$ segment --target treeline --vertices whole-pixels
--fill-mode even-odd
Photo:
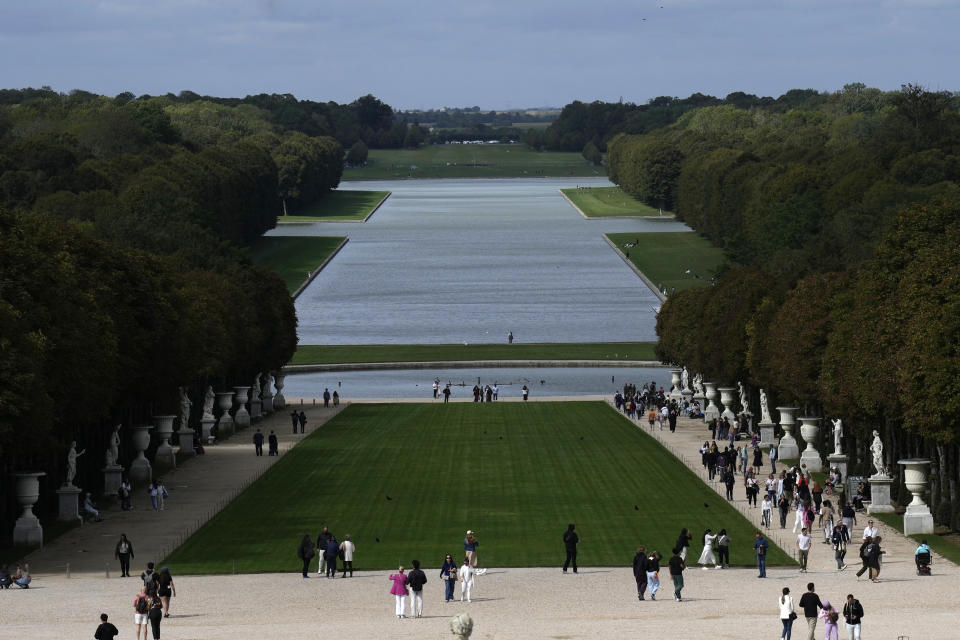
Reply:
[[[764,387],[778,405],[799,405],[808,415],[841,416],[848,427],[846,452],[854,458],[852,470],[871,475],[867,449],[873,428],[881,432],[888,468],[898,474],[897,459],[917,455],[933,459],[932,499],[936,521],[956,528],[960,521],[960,498],[957,494],[960,464],[960,209],[960,116],[956,96],[907,84],[898,92],[883,92],[856,84],[783,112],[758,107],[710,106],[689,112],[672,125],[641,136],[618,136],[609,144],[608,169],[613,180],[651,205],[667,208],[726,250],[729,263],[712,287],[679,292],[663,305],[657,324],[659,357],[724,382],[744,381],[755,392]]]

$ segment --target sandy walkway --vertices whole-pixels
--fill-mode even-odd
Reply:
[[[688,569],[683,603],[674,603],[668,583],[657,602],[637,602],[628,556],[622,568],[582,568],[579,575],[564,575],[557,569],[496,569],[480,579],[473,603],[444,604],[436,569],[429,570],[424,619],[397,621],[385,572],[358,572],[352,580],[301,579],[299,573],[175,578],[178,592],[162,631],[163,639],[207,639],[268,636],[287,639],[316,638],[319,633],[336,638],[449,638],[447,618],[458,612],[468,610],[476,622],[474,638],[777,638],[780,632],[776,603],[781,587],[788,585],[798,600],[808,581],[816,582],[819,595],[836,603],[852,592],[865,605],[864,638],[960,638],[955,614],[960,603],[960,569],[944,561],[935,561],[933,577],[919,579],[914,572],[912,542],[884,528],[886,555],[880,584],[857,580],[853,571],[837,572],[829,545],[813,544],[808,575],[793,569],[770,569],[766,580],[758,580],[754,569],[708,570]],[[138,579],[104,578],[103,568],[121,526],[138,544],[137,572],[153,551],[176,542],[168,532],[182,530],[241,483],[260,474],[270,458],[254,459],[247,432],[241,432],[237,443],[208,449],[207,460],[196,461],[167,476],[168,485],[186,484],[194,490],[172,492],[171,509],[160,514],[144,511],[111,514],[107,522],[86,528],[58,541],[33,560],[37,576],[33,589],[0,591],[0,628],[2,637],[30,637],[38,640],[91,637],[101,610],[109,613],[124,637],[132,637],[132,599],[139,585]],[[663,433],[664,444],[681,452],[695,470],[700,467],[696,448],[703,441],[704,426],[683,421],[675,434]],[[42,575],[63,558],[76,558],[76,566],[90,567],[90,573],[66,579],[61,570]],[[288,448],[293,442],[286,416],[277,416],[275,428]],[[581,559],[589,565],[590,547],[589,526],[584,525]],[[307,408],[313,428],[331,413]],[[743,490],[737,486],[738,508],[743,506]],[[356,566],[363,567],[363,549],[357,552]],[[760,517],[756,510],[745,509],[754,522]],[[193,505],[177,493],[191,493]],[[435,565],[440,558],[424,559],[425,564]],[[699,554],[700,544],[693,545],[691,556]],[[562,544],[557,544],[558,564],[562,557]],[[802,633],[802,615],[794,631]],[[854,534],[860,536],[862,519]]]

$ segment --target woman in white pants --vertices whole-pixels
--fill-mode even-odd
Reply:
[[[408,594],[407,584],[408,578],[404,573],[404,567],[400,566],[397,574],[391,574],[389,578],[393,583],[389,593],[395,595],[396,603],[396,607],[395,611],[398,619],[405,618],[405,610],[406,598]]]
[[[471,566],[469,558],[465,558],[463,563],[458,572],[458,576],[460,580],[461,588],[461,602],[466,597],[467,602],[471,602],[471,595],[475,571],[475,569]]]

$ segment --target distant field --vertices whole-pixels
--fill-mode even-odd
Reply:
[[[558,566],[564,557],[561,536],[568,522],[576,523],[581,540],[578,562],[583,566],[625,566],[641,543],[668,556],[681,527],[698,534],[707,528],[726,528],[734,544],[730,548],[732,565],[753,566],[753,525],[652,438],[602,402],[483,403],[352,405],[300,443],[162,562],[181,574],[298,572],[297,545],[305,533],[313,539],[324,524],[340,539],[348,532],[356,546],[355,566],[359,571],[392,568],[418,558],[433,571],[447,553],[461,556],[464,533],[469,528],[478,533],[481,567]],[[796,565],[783,551],[771,545],[767,561],[772,565]],[[699,539],[690,550],[695,558],[700,549]]]
[[[661,216],[660,211],[647,205],[621,190],[620,187],[595,187],[562,189],[563,193],[588,217]]]
[[[675,288],[679,290],[709,285],[714,272],[723,262],[723,250],[714,246],[706,239],[693,232],[676,232],[662,233],[653,232],[649,233],[625,233],[607,234],[608,238],[615,243],[622,252],[629,254],[629,259],[656,285],[663,285],[669,291]],[[625,244],[637,242],[637,246],[627,248]]]
[[[345,238],[339,237],[270,237],[260,237],[251,248],[251,258],[255,263],[271,268],[281,276],[291,294],[307,279],[307,272],[316,270]]]
[[[592,343],[572,344],[550,343],[529,344],[425,345],[300,345],[294,355],[290,365],[384,362],[470,361],[475,360],[640,360],[655,361],[654,343]]]
[[[467,145],[451,144],[428,146],[413,150],[370,150],[367,165],[361,168],[346,168],[343,175],[343,180],[362,180],[408,178],[464,178],[475,177],[484,178],[507,177],[594,177],[607,175],[602,167],[595,167],[586,161],[581,154],[573,152],[537,152],[522,144],[489,144]]]
[[[352,220],[364,220],[391,192],[385,191],[334,190],[316,202],[297,211],[296,215],[280,216],[277,222],[341,221]]]

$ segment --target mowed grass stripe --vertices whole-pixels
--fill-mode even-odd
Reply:
[[[641,543],[667,554],[682,527],[688,527],[695,535],[695,551],[699,553],[699,534],[707,527],[726,528],[734,541],[732,563],[752,565],[752,525],[655,441],[601,402],[536,403],[353,405],[285,454],[268,472],[164,561],[179,573],[214,573],[237,572],[293,571],[299,566],[294,552],[304,532],[314,538],[324,523],[339,537],[349,532],[357,546],[356,569],[385,569],[418,558],[428,567],[438,566],[446,552],[461,557],[464,531],[472,528],[479,534],[481,564],[490,567],[559,565],[563,554],[561,535],[568,522],[576,522],[582,541],[580,555],[582,565],[623,566]],[[770,564],[793,562],[781,551],[771,549]]]

